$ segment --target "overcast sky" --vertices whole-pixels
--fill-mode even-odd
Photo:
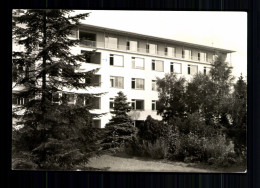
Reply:
[[[75,12],[91,12],[90,16],[86,19],[83,23],[106,27],[133,32],[166,38],[194,43],[222,48],[237,51],[232,53],[233,75],[238,78],[241,72],[245,78],[247,74],[247,12],[211,12],[175,11],[115,11],[91,10],[85,11],[79,10]]]

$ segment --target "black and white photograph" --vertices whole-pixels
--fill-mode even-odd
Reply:
[[[195,11],[80,10],[46,9],[12,9],[12,156],[11,163],[12,170],[94,171],[129,172],[173,172],[196,173],[247,173],[247,16],[247,12]]]

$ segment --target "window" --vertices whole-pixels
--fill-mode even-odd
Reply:
[[[110,76],[110,87],[113,88],[119,88],[123,89],[124,87],[124,78],[122,77]]]
[[[203,72],[204,76],[205,75],[209,74],[210,68],[211,67],[204,67]]]
[[[113,37],[105,37],[105,44],[106,48],[115,49],[119,48],[118,47],[118,39]]]
[[[96,86],[101,86],[101,75],[94,75],[91,80],[91,82],[92,86],[98,87]]]
[[[164,70],[164,62],[159,60],[152,60],[152,70],[157,70],[155,71],[163,72]]]
[[[93,119],[93,127],[96,128],[101,128],[101,120],[99,119]]]
[[[101,98],[99,97],[90,97],[92,98],[88,98],[86,99],[85,97],[85,105],[89,105],[92,109],[100,109],[101,107]]]
[[[87,95],[83,94],[78,94],[76,99],[76,103],[77,105],[84,106],[85,104],[85,100],[87,99]]]
[[[171,57],[175,57],[175,48],[171,47],[166,47],[165,50],[165,55]]]
[[[156,91],[157,90],[156,81],[157,80],[152,80],[152,91]]]
[[[153,111],[157,110],[157,109],[159,106],[159,102],[155,100],[152,100],[152,109]]]
[[[15,105],[24,105],[28,103],[29,101],[29,99],[28,98],[18,97],[18,96],[13,94],[12,97],[12,104]]]
[[[204,67],[203,74],[206,75],[207,74],[206,67]]]
[[[170,72],[174,73],[181,74],[182,70],[181,67],[181,63],[175,63],[171,62],[170,67]]]
[[[127,50],[128,50],[136,52],[138,49],[138,42],[136,41],[127,41]]]
[[[144,110],[144,100],[132,99],[132,109],[135,110]]]
[[[182,58],[187,59],[191,59],[191,50],[183,49],[182,52]]]
[[[110,65],[113,66],[119,66],[123,67],[124,65],[123,60],[123,56],[118,55],[110,54]]]
[[[114,98],[110,98],[109,101],[109,108],[112,109],[114,108]]]
[[[69,105],[73,105],[74,104],[74,100],[75,98],[74,94],[63,93],[62,96],[63,103],[65,103]]]
[[[137,89],[144,90],[144,79],[132,78],[132,89]]]
[[[194,75],[198,73],[198,66],[194,65],[188,65],[188,74],[190,75]]]
[[[139,69],[144,69],[144,59],[142,58],[132,57],[132,68]]]
[[[157,45],[153,44],[148,44],[146,45],[147,53],[152,54],[157,54]]]
[[[79,38],[83,40],[92,41],[96,41],[96,34],[92,33],[85,32],[81,31],[79,31]],[[74,33],[76,32],[78,31],[74,31]]]
[[[68,36],[73,38],[77,38],[78,36],[78,31],[76,30],[71,30],[71,32]]]
[[[89,51],[81,50],[81,54],[83,54],[85,56],[86,62],[87,63],[100,64],[101,62],[101,53],[99,52],[93,52]]]
[[[200,60],[203,61],[208,61],[208,54],[203,52],[198,53],[200,54]]]
[[[12,66],[12,75],[13,81],[17,81],[17,79],[21,77],[24,78],[29,77],[30,68],[26,64],[24,61],[25,60],[19,59],[13,59]]]

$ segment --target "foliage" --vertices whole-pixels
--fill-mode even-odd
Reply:
[[[112,114],[114,115],[110,121],[107,125],[109,128],[109,125],[124,123],[132,123],[132,121],[130,117],[127,113],[130,112],[131,108],[128,103],[127,101],[127,97],[121,91],[117,93],[119,94],[118,95],[114,100],[114,107],[110,114]]]
[[[178,77],[174,74],[170,73],[171,74],[166,74],[164,78],[160,79],[161,78],[157,78],[157,82],[156,82],[159,94],[159,99],[158,103],[162,105],[157,106],[157,113],[163,116],[163,120],[167,122],[170,118],[175,117],[181,117],[185,116],[186,109],[185,102],[185,79],[181,77],[182,78],[176,78]]]
[[[219,134],[219,130],[214,132],[214,129],[208,130],[210,127],[204,123],[193,118],[198,115],[189,115],[186,121],[182,122],[179,120],[172,121],[171,123],[176,123],[169,126],[168,137],[167,137],[169,148],[168,153],[169,151],[169,158],[174,159],[183,160],[186,162],[196,162],[194,161],[207,162],[210,158],[212,163],[216,164],[218,162],[211,159],[219,159],[218,164],[225,161],[226,156],[233,153],[233,148],[226,138],[225,135]],[[194,126],[190,125],[194,124]]]
[[[92,118],[100,115],[90,113],[91,106],[82,104],[82,96],[87,101],[95,96],[94,95],[77,93],[73,94],[77,101],[76,105],[70,105],[68,96],[70,89],[87,89],[91,84],[91,80],[97,70],[82,72],[77,71],[81,62],[85,61],[85,55],[75,55],[70,52],[71,47],[77,45],[79,40],[68,38],[74,28],[78,28],[80,20],[86,18],[89,14],[81,14],[74,16],[70,16],[71,10],[26,10],[23,15],[13,18],[16,26],[13,29],[13,35],[18,44],[25,46],[24,51],[13,51],[13,79],[17,86],[23,86],[25,90],[20,90],[17,96],[29,99],[27,103],[14,110],[24,110],[21,120],[16,123],[22,125],[22,128],[13,131],[13,156],[18,156],[22,152],[32,156],[31,162],[37,165],[37,169],[72,169],[77,164],[87,162],[89,156],[95,149],[95,136],[92,126]],[[62,93],[62,97],[54,98],[57,93]],[[84,85],[79,81],[86,78],[86,82]],[[21,72],[17,73],[17,66]],[[64,89],[68,91],[65,95]]]
[[[219,102],[218,100],[214,100],[217,98],[217,91],[216,86],[212,80],[210,79],[208,75],[204,75],[199,73],[200,74],[195,75],[191,81],[187,84],[187,89],[185,94],[187,107],[187,112],[191,114],[195,113],[199,113],[200,116],[204,118],[206,123],[211,125],[216,117],[217,110],[217,106]]]
[[[243,79],[242,74],[234,86],[234,88],[231,112],[232,125],[229,127],[228,131],[228,135],[234,140],[235,148],[236,153],[245,156],[246,154],[246,135],[247,115],[247,85],[245,81]]]
[[[153,143],[150,141],[137,139],[136,137],[133,137],[132,140],[125,145],[125,152],[130,155],[138,156],[143,157],[149,157],[155,159],[163,159],[167,158],[168,152],[168,147],[167,143],[164,139],[160,138],[158,139]]]
[[[157,120],[153,119],[150,115],[148,116],[147,116],[146,120],[145,120],[143,125],[139,127],[138,134],[138,136],[140,139],[150,141],[152,143],[153,143],[159,138],[165,135],[165,126],[162,121]]]
[[[127,113],[128,112],[129,112],[131,108],[128,103],[127,101],[127,97],[122,93],[124,92],[118,92],[118,96],[115,98],[114,103],[114,110],[110,113],[114,114],[108,124],[107,123],[105,128],[109,131],[108,132],[103,142],[103,147],[104,149],[111,148],[119,148],[123,147],[124,143],[129,141],[134,133],[136,132],[136,128],[133,125],[131,118]]]

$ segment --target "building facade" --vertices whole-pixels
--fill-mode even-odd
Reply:
[[[79,71],[83,71],[92,70],[97,68],[99,69],[92,81],[96,83],[96,87],[91,88],[86,91],[68,90],[71,99],[70,102],[75,104],[75,99],[72,93],[103,93],[100,97],[96,97],[93,101],[94,106],[93,113],[107,113],[98,119],[94,119],[94,127],[104,128],[111,118],[110,112],[113,108],[113,101],[119,91],[121,91],[126,95],[128,100],[131,104],[133,110],[129,113],[134,120],[140,121],[145,120],[148,115],[160,120],[161,116],[157,115],[156,106],[158,99],[158,93],[156,89],[156,78],[162,78],[167,73],[175,73],[181,76],[185,76],[188,80],[194,75],[199,72],[207,74],[211,66],[211,62],[215,59],[217,54],[224,56],[231,67],[231,53],[235,51],[172,40],[156,37],[90,25],[84,24],[76,30],[68,37],[80,39],[80,44],[71,49],[73,53],[78,54],[88,51],[94,51],[90,57],[86,58],[86,62],[81,64]],[[18,99],[14,99],[13,103],[24,103]],[[12,50],[22,50],[17,46]]]

